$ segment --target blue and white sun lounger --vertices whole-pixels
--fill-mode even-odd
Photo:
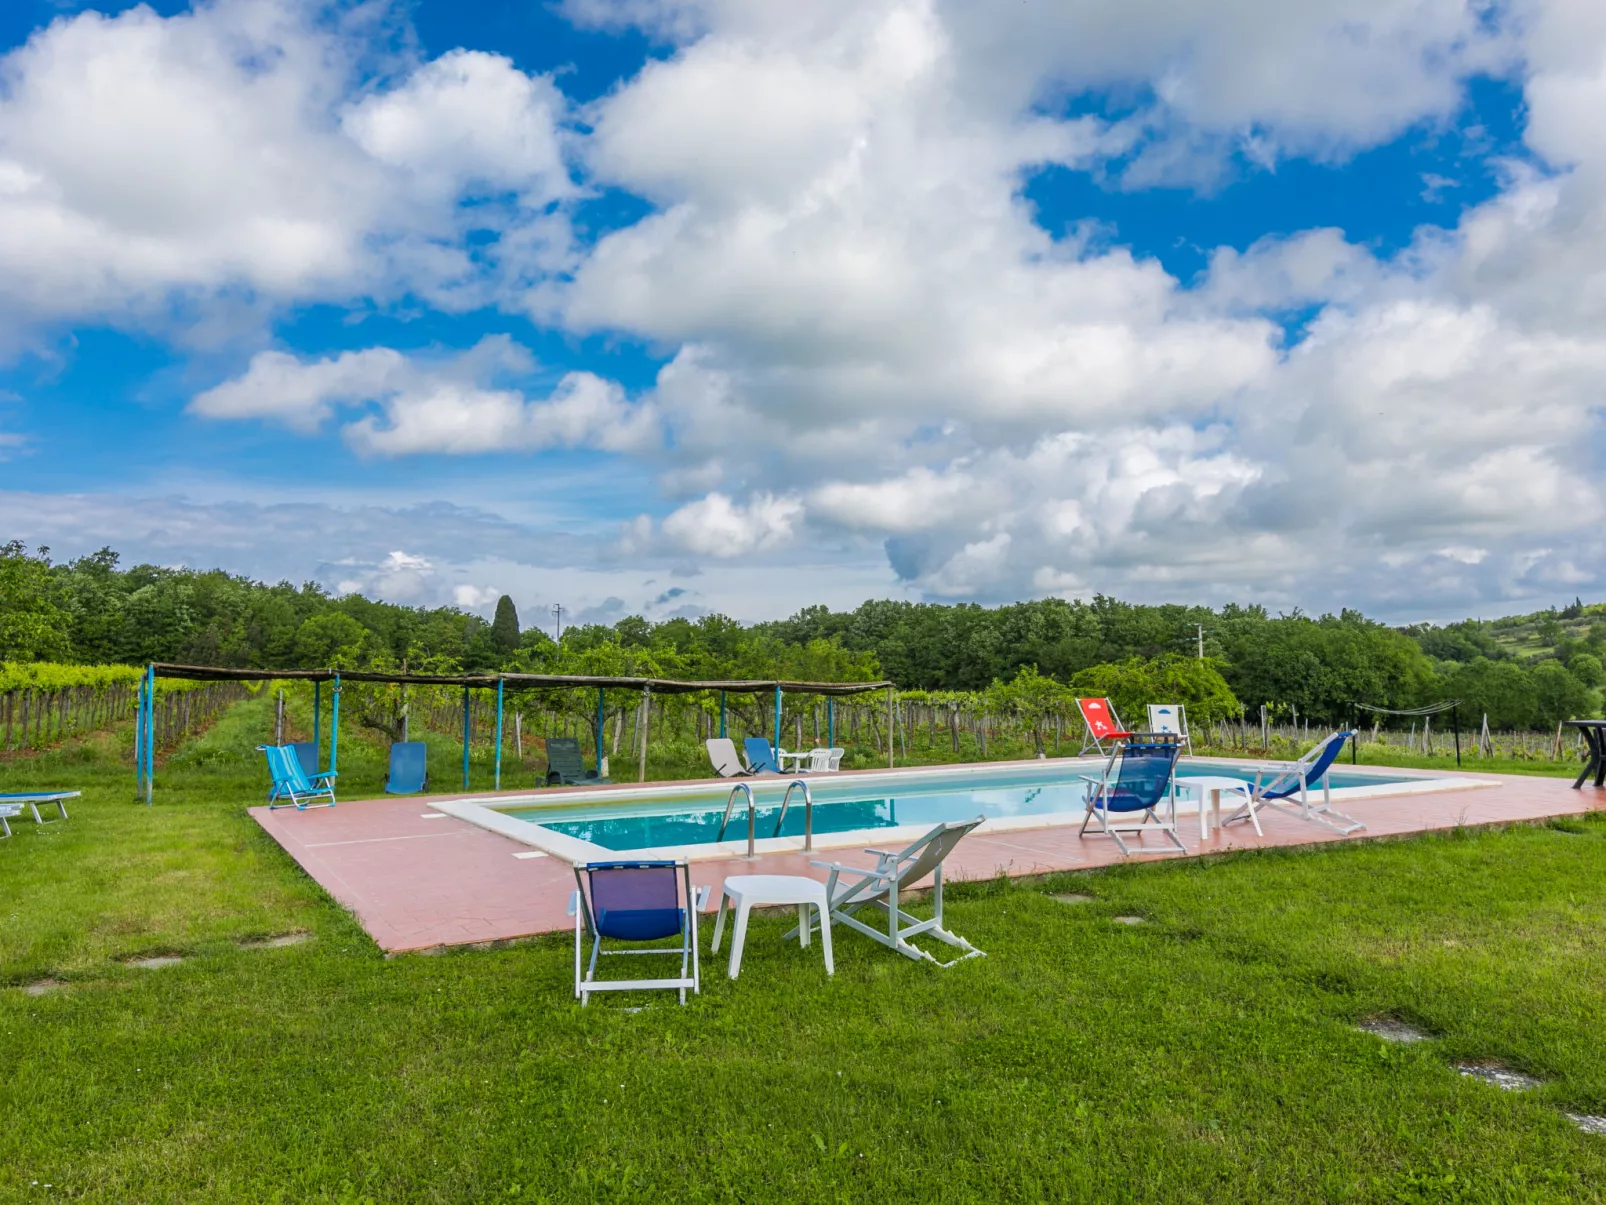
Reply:
[[[1271,805],[1303,819],[1323,824],[1344,835],[1364,829],[1365,824],[1332,809],[1328,773],[1346,741],[1357,735],[1352,729],[1332,733],[1293,764],[1273,770],[1269,780],[1265,769],[1258,771],[1254,783],[1246,785],[1246,803],[1223,821],[1223,825],[1242,820],[1251,821],[1258,835],[1261,831],[1257,813],[1261,806]],[[1318,782],[1322,787],[1322,802],[1316,806],[1310,803],[1310,786]],[[1297,806],[1289,802],[1296,794],[1299,798]]]
[[[385,786],[386,793],[399,794],[413,794],[427,790],[427,746],[422,742],[395,742],[390,749],[390,764]]]
[[[336,805],[332,781],[337,775],[333,772],[320,773],[309,778],[303,770],[295,750],[290,746],[257,746],[266,755],[272,783],[268,796],[270,811],[279,806],[293,806],[300,810],[307,810],[307,800],[327,797],[328,803],[311,805],[319,807]],[[289,799],[288,805],[275,802],[282,799]]]
[[[749,737],[744,740],[744,751],[748,765],[747,774],[779,774],[783,772],[775,757],[774,752],[768,741],[761,737]]]
[[[0,831],[5,838],[11,835],[8,820],[22,815],[24,807],[30,809],[36,824],[55,823],[55,819],[47,822],[40,814],[38,804],[43,803],[57,805],[60,820],[67,820],[67,816],[64,799],[80,797],[81,792],[74,790],[47,791],[0,793]]]
[[[1083,777],[1089,785],[1087,813],[1078,836],[1086,837],[1089,824],[1097,820],[1096,833],[1110,836],[1124,855],[1132,853],[1122,835],[1156,832],[1169,839],[1178,853],[1187,851],[1177,832],[1174,768],[1181,750],[1176,738],[1141,741],[1130,738],[1112,753],[1100,778]],[[1111,813],[1139,816],[1137,823],[1111,824]]]
[[[677,989],[681,1005],[686,1002],[686,990],[700,992],[700,974],[696,913],[706,904],[709,888],[693,888],[686,861],[613,861],[576,865],[577,888],[570,897],[569,914],[575,918],[574,995],[586,1006],[593,991]],[[649,979],[599,980],[594,976],[599,955],[680,955],[679,976]],[[654,941],[679,937],[676,947],[602,950],[603,939],[631,942]],[[594,937],[589,962],[582,956],[586,932]]]

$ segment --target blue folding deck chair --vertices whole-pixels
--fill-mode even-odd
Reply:
[[[1149,737],[1143,741],[1132,739],[1114,749],[1100,777],[1081,776],[1089,785],[1086,816],[1078,836],[1086,837],[1089,824],[1098,821],[1095,833],[1110,836],[1124,855],[1132,854],[1122,834],[1160,833],[1174,845],[1177,852],[1187,852],[1177,832],[1174,770],[1181,746],[1175,737]],[[1140,815],[1136,823],[1112,824],[1111,814]],[[1158,811],[1163,803],[1165,810],[1163,819]]]
[[[294,753],[304,775],[310,780],[318,775],[318,746],[312,742],[294,742],[288,746]]]
[[[575,865],[577,888],[571,895],[568,914],[575,918],[575,995],[585,1006],[592,992],[600,991],[678,989],[680,1004],[686,1003],[686,990],[701,991],[696,914],[706,904],[709,888],[692,888],[688,863],[681,861],[612,861]],[[601,980],[594,978],[599,955],[669,955],[680,954],[680,974],[674,978]],[[679,936],[678,947],[602,950],[603,939],[632,942],[656,941]],[[589,962],[582,957],[586,932],[594,937]]]
[[[328,803],[310,805],[316,807],[335,806],[333,779],[338,775],[334,772],[321,773],[309,777],[303,770],[294,749],[289,746],[265,746],[256,747],[266,755],[272,784],[268,794],[269,809],[273,810],[280,806],[293,806],[300,810],[308,809],[307,800],[327,797]],[[282,804],[276,801],[287,798],[290,803]]]
[[[413,794],[427,790],[427,746],[422,742],[395,742],[390,748],[389,768],[384,791],[394,794]]]
[[[744,740],[744,750],[747,762],[747,773],[752,774],[763,774],[768,773],[779,774],[783,772],[775,757],[774,751],[768,741],[761,737],[749,737]]]
[[[1268,780],[1266,768],[1258,770],[1253,784],[1245,784],[1245,804],[1223,821],[1223,825],[1244,820],[1250,821],[1258,834],[1263,834],[1256,814],[1262,806],[1271,805],[1306,820],[1322,824],[1344,835],[1366,828],[1363,823],[1332,808],[1329,772],[1347,740],[1356,737],[1354,729],[1333,732],[1292,765],[1276,769]],[[1319,782],[1322,790],[1322,802],[1316,806],[1310,803],[1310,786]],[[1298,795],[1298,806],[1288,801]]]

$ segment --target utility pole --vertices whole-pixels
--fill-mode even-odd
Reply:
[[[562,625],[561,620],[563,609],[562,604],[558,603],[553,603],[550,610],[556,620],[556,642],[561,644]]]

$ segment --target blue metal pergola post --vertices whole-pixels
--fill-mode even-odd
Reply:
[[[773,751],[778,763],[781,747],[782,691],[778,684],[775,689],[774,698],[774,746]]]
[[[504,714],[504,688],[505,684],[500,678],[497,683],[496,745],[495,756],[494,789],[500,791]]]
[[[338,673],[332,678],[332,693],[330,739],[330,754],[328,771],[331,775],[337,773],[341,685]]]
[[[595,749],[596,771],[599,778],[603,776],[603,739],[605,724],[605,689],[599,688],[598,692],[597,715],[595,733]]]
[[[726,691],[721,691],[719,695],[719,738],[727,738],[727,718],[726,695]]]
[[[321,682],[315,680],[313,684],[314,688],[313,740],[314,752],[314,766],[321,764]]]
[[[828,696],[827,699],[827,748],[835,748],[834,733],[834,699]]]
[[[154,698],[155,676],[154,663],[148,667],[147,699],[148,703],[147,720],[145,728],[145,752],[146,764],[145,787],[145,800],[147,807],[153,803],[154,772]]]
[[[465,791],[469,789],[470,777],[470,702],[469,687],[465,685],[463,689],[463,725],[462,786]]]

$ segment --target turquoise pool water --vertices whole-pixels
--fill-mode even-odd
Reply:
[[[1083,811],[1086,785],[1077,775],[1091,772],[1090,767],[1049,763],[1044,767],[955,776],[908,774],[895,783],[819,777],[811,779],[815,835],[969,819],[979,815],[994,818]],[[650,795],[561,807],[509,809],[506,814],[615,851],[713,843],[717,838],[729,788],[705,795],[654,800]],[[755,832],[757,837],[803,836],[804,816],[801,792],[795,792],[780,831],[776,830],[785,779],[749,779],[757,798]],[[1178,769],[1179,789],[1195,776],[1255,778],[1253,769],[1187,763]],[[1333,770],[1329,781],[1334,789],[1412,781],[1381,774]],[[739,796],[724,839],[746,840],[746,801]],[[1192,797],[1179,791],[1179,799],[1186,804]]]

